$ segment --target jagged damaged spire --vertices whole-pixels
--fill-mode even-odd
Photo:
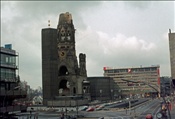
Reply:
[[[59,25],[67,23],[65,24],[72,24],[72,15],[68,12],[64,13],[61,13],[59,17],[59,22],[58,23]]]

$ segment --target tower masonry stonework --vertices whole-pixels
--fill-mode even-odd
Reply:
[[[89,89],[87,83],[85,85],[83,82],[87,81],[86,60],[86,55],[82,53],[79,54],[79,64],[78,62],[76,54],[75,43],[75,29],[73,24],[72,15],[68,12],[60,14],[57,29],[51,28],[46,28],[42,29],[42,75],[43,97],[43,103],[44,105],[53,106],[63,106],[68,105],[66,106],[72,105],[72,107],[76,103],[74,99],[78,99],[74,97],[81,97],[83,98],[79,98],[80,102],[79,103],[81,104],[86,103],[83,96],[89,93]],[[66,103],[62,104],[64,103],[62,102],[66,100],[70,100]]]

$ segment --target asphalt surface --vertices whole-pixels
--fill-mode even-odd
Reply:
[[[128,109],[120,108],[111,108],[108,110],[104,110],[88,112],[84,111],[78,111],[78,115],[80,115],[79,119],[99,119],[102,117],[104,117],[104,119],[145,119],[145,118],[147,114],[151,114],[154,115],[154,119],[156,119],[156,113],[159,112],[160,108],[160,99],[153,99],[155,100],[150,100],[141,104],[136,106],[137,107],[132,107]],[[22,113],[18,113],[18,119],[33,119],[37,117],[39,118],[37,119],[60,119],[61,115],[61,112],[59,112],[63,109],[64,112],[64,107],[62,108],[58,108],[46,110],[43,110],[47,108],[45,107],[35,107],[33,112],[30,115],[30,112]],[[77,114],[76,108],[71,108],[67,107],[67,108],[69,111],[64,115],[68,115],[72,116],[72,115],[76,116]],[[172,110],[170,111],[171,117],[171,119],[175,119],[175,103],[172,103]],[[41,111],[36,111],[36,110],[40,110]]]

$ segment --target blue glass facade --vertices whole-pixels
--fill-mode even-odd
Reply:
[[[10,115],[4,115],[5,113],[8,114],[9,112],[22,111],[26,111],[27,109],[27,105],[13,105],[14,100],[19,100],[23,98],[26,98],[27,94],[27,92],[23,90],[20,90],[21,88],[19,84],[20,84],[20,80],[18,74],[19,74],[18,65],[19,64],[18,53],[14,50],[12,50],[12,45],[10,44],[8,44],[4,46],[6,47],[0,47],[0,117],[9,118],[10,118]]]
[[[19,64],[17,63],[18,55],[17,56],[16,51],[9,48],[5,48],[1,47],[0,52],[0,56],[1,60],[0,61],[0,73],[1,73],[0,77],[0,81],[3,82],[11,82],[11,83],[16,82],[20,79],[16,78],[18,77],[18,71],[17,73],[18,67],[17,65]],[[9,86],[9,88],[12,86],[5,85],[4,86],[2,82],[1,85],[2,83],[1,88],[8,89]]]

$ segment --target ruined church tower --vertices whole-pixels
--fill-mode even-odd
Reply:
[[[72,15],[68,12],[60,14],[58,22],[57,29],[53,28],[46,28],[42,29],[42,73],[43,95],[43,101],[44,105],[50,105],[48,104],[52,99],[52,102],[57,100],[61,97],[67,97],[79,95],[83,95],[84,91],[83,82],[87,79],[86,64],[86,55],[81,53],[79,55],[79,64],[78,62],[76,54],[75,41],[75,29],[73,23]]]

